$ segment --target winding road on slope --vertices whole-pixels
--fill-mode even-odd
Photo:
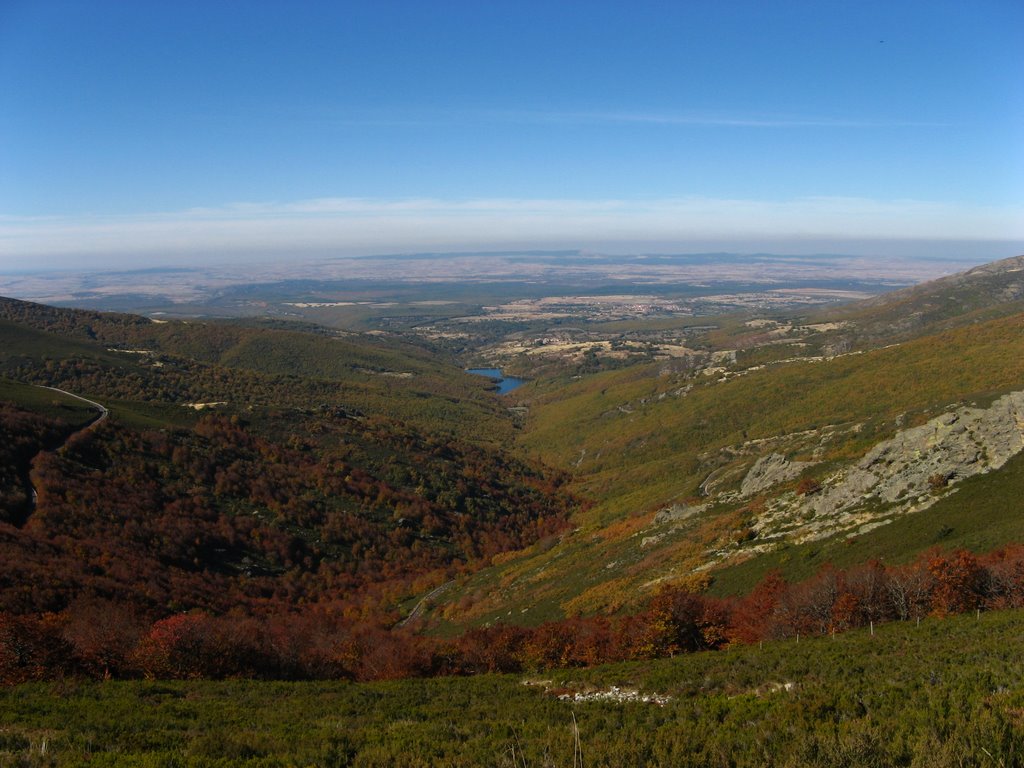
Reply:
[[[75,435],[92,429],[106,419],[109,413],[108,409],[101,404],[76,394],[54,387],[39,385],[35,385],[40,388],[51,390],[68,396],[83,402],[91,406],[97,410],[99,415],[83,427],[67,437],[62,445],[69,440]]]
[[[428,592],[423,598],[421,598],[417,603],[409,614],[401,621],[396,626],[400,628],[422,615],[428,601],[441,594],[455,584],[455,580],[451,580]]]
[[[65,445],[72,437],[94,429],[108,417],[109,413],[108,409],[99,403],[65,390],[54,387],[39,385],[34,385],[40,388],[57,392],[83,402],[98,410],[98,415],[84,426],[68,435],[58,446],[50,450],[55,452]],[[31,472],[36,460],[44,451],[39,451],[30,461],[26,480],[29,492],[29,508],[26,514],[17,527],[23,527],[36,507],[38,495],[37,491],[31,481]]]

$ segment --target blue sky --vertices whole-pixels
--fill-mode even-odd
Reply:
[[[1024,242],[1024,4],[1017,0],[870,2],[483,2],[155,2],[0,0],[0,268],[130,258],[162,262],[264,253],[352,253],[453,248],[562,247],[680,250],[708,242],[780,251],[812,243],[876,242],[881,256],[888,241],[999,241]]]

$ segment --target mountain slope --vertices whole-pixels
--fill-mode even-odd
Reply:
[[[1024,256],[1016,256],[976,267],[966,271],[886,294],[831,311],[828,320],[847,325],[834,336],[844,339],[851,347],[861,348],[882,343],[890,343],[1024,311]]]
[[[435,584],[502,551],[519,548],[563,528],[574,500],[560,488],[559,474],[502,448],[514,429],[504,407],[480,379],[414,349],[356,337],[211,323],[154,323],[143,318],[49,308],[5,300],[0,309],[0,394],[7,400],[0,412],[5,464],[0,477],[0,609],[22,613],[61,611],[84,600],[115,601],[151,616],[191,608],[255,613],[292,610],[302,604],[356,605],[363,616],[388,616],[414,583]],[[89,397],[110,409],[111,416],[93,430],[74,431],[90,417],[44,385]]]
[[[965,439],[949,449],[946,464],[935,458],[941,439],[909,437],[935,419],[934,435],[959,420],[973,430],[967,413],[984,412],[1002,395],[1024,390],[1024,314],[1015,313],[1021,259],[1015,259],[883,299],[875,305],[896,316],[909,306],[923,306],[952,291],[978,299],[964,314],[935,309],[929,320],[952,328],[859,352],[746,366],[742,362],[680,372],[664,361],[591,376],[533,398],[522,444],[535,454],[574,473],[573,489],[596,502],[558,544],[507,557],[450,593],[451,603],[470,595],[470,610],[441,606],[437,614],[455,622],[486,622],[509,616],[533,622],[577,612],[613,611],[642,602],[661,583],[680,580],[701,588],[745,560],[747,573],[764,573],[758,562],[788,565],[779,555],[798,545],[818,564],[817,553],[837,542],[870,537],[873,546],[858,547],[858,556],[906,557],[943,539],[941,522],[897,548],[885,529],[909,515],[927,519],[926,507],[951,510],[961,481],[980,471],[979,487],[996,486],[1010,469],[986,454],[994,448]],[[892,490],[864,487],[875,495],[847,510],[830,489],[893,438],[894,473]],[[1023,517],[1012,491],[992,490],[1003,502],[991,519],[958,516],[958,537],[991,525],[1003,532],[993,545],[1024,536]],[[1020,418],[1009,417],[1005,456],[1021,448]],[[979,320],[978,307],[995,319]],[[1011,301],[988,300],[988,291]],[[776,455],[771,475],[765,461]]]

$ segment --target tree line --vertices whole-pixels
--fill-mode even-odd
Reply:
[[[1024,545],[1013,545],[979,556],[964,550],[927,552],[909,565],[889,567],[877,562],[844,570],[826,567],[811,579],[789,584],[777,573],[768,574],[746,597],[712,598],[675,586],[664,587],[636,615],[577,617],[530,627],[502,624],[473,629],[451,640],[418,633],[416,627],[396,628],[395,619],[362,614],[351,605],[326,603],[256,616],[237,610],[218,615],[202,611],[181,612],[152,621],[130,605],[91,598],[79,600],[62,612],[28,615],[0,614],[0,682],[5,684],[75,675],[128,678],[222,678],[375,680],[590,666],[610,662],[651,659],[765,640],[819,636],[890,621],[911,621],[966,612],[1024,607]]]

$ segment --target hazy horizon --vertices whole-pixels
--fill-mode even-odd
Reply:
[[[166,265],[399,252],[571,248],[616,252],[711,250],[793,252],[826,249],[882,258],[965,254],[980,261],[1014,254],[1024,242],[1024,98],[1018,82],[1024,59],[1017,35],[1024,26],[1024,6],[1011,0],[845,4],[812,2],[649,5],[452,2],[440,6],[401,2],[361,4],[50,2],[6,2],[0,10],[0,270]]]

